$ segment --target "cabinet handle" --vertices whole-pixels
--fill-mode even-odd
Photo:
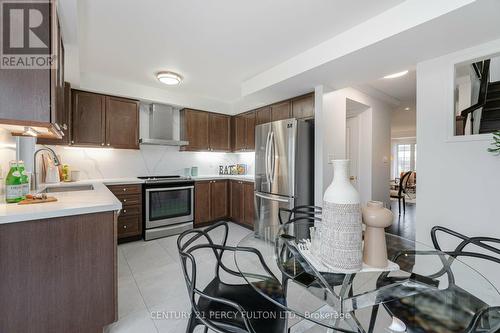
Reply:
[[[125,199],[123,199],[123,202],[127,202],[127,200]]]
[[[106,144],[102,143],[101,142],[101,146],[104,146]]]
[[[125,188],[123,188],[124,193],[126,191],[128,190]]]
[[[125,225],[124,224],[123,229],[127,229],[127,226]]]
[[[110,146],[110,143],[107,143],[107,146]]]
[[[127,211],[125,208],[123,211],[124,215]]]

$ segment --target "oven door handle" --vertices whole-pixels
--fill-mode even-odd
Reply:
[[[146,192],[151,192],[168,191],[178,190],[189,189],[194,189],[194,186],[186,186],[182,187],[177,187],[159,188],[154,188],[146,189]]]

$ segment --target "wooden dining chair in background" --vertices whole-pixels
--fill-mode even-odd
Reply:
[[[399,190],[391,190],[390,193],[390,197],[398,199],[399,216],[400,214],[401,216],[401,201],[403,204],[403,214],[405,214],[406,202],[406,201],[405,197],[407,193],[407,189],[409,182],[410,176],[412,175],[412,171],[407,171],[409,172],[404,173],[400,180],[399,186]]]

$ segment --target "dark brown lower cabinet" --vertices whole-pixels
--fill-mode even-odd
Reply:
[[[97,213],[44,219],[14,223],[0,224],[0,265],[2,273],[0,275],[0,332],[37,332],[41,333],[62,332],[85,332],[92,333],[103,332],[103,327],[117,320],[117,271],[116,214],[112,211]]]
[[[194,223],[195,227],[204,225],[221,220],[228,217],[228,209],[229,205],[228,200],[228,180],[210,180],[208,181],[199,181],[195,182],[195,219]]]
[[[243,223],[247,225],[253,229],[254,223],[254,182],[243,182]]]
[[[211,181],[196,181],[195,184],[195,193],[194,224],[195,227],[206,224],[211,221],[210,214],[210,189]]]
[[[122,209],[118,217],[117,226],[117,235],[119,243],[140,239],[142,236],[142,190],[141,185],[135,184],[123,184],[121,185],[109,185],[108,187],[110,190],[122,204]]]
[[[243,196],[243,186],[241,181],[231,180],[230,183],[230,216],[232,220],[239,223],[243,223],[243,215],[244,217],[243,211],[244,207]]]
[[[228,209],[229,205],[228,194],[228,180],[212,180],[210,186],[210,197],[211,205],[210,203],[211,213],[211,220],[216,221],[223,219],[228,217]]]
[[[254,183],[234,180],[209,180],[205,181],[199,181],[195,182],[195,216],[194,227],[204,226],[228,218],[235,222],[249,227],[253,229],[254,219]]]
[[[233,221],[247,226],[253,228],[254,222],[254,183],[250,182],[246,182],[234,180],[231,180],[230,185],[231,200],[230,207],[230,217]]]

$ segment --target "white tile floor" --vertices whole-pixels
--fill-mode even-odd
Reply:
[[[173,236],[146,242],[140,241],[118,245],[118,304],[119,320],[106,328],[104,333],[180,333],[186,331],[187,319],[182,314],[189,315],[191,308],[177,250],[177,236]],[[307,309],[315,309],[322,305],[316,298],[301,288],[290,285],[289,290],[289,300],[295,304],[302,304]],[[230,230],[227,245],[234,246],[251,231],[233,223],[229,223]],[[212,255],[207,255],[207,259],[199,263],[200,271],[211,272],[205,276],[201,276],[198,282],[203,285],[213,278],[212,272],[215,265]],[[306,324],[307,328],[294,327],[293,332],[305,332],[309,333],[326,332],[326,329]],[[357,312],[357,316],[366,326],[369,320],[369,313],[365,311]],[[170,318],[153,318],[157,311],[164,315],[170,315]],[[230,267],[236,269],[228,255],[224,262]],[[377,329],[384,331],[383,327],[388,324],[377,323]],[[202,327],[198,327],[196,333],[204,331]],[[298,320],[291,319],[290,325]],[[291,298],[297,298],[294,302]]]
[[[187,320],[179,317],[182,312],[189,314],[190,305],[185,283],[180,264],[177,249],[177,236],[173,236],[146,242],[140,241],[123,244],[118,246],[118,304],[119,320],[105,329],[104,333],[174,333],[185,332]],[[230,222],[230,229],[227,245],[235,245],[251,231]],[[156,319],[151,315],[157,311],[161,311],[164,315],[175,311],[171,318],[165,319]],[[207,262],[208,268],[213,267],[213,263]],[[203,330],[199,328],[197,332]]]

